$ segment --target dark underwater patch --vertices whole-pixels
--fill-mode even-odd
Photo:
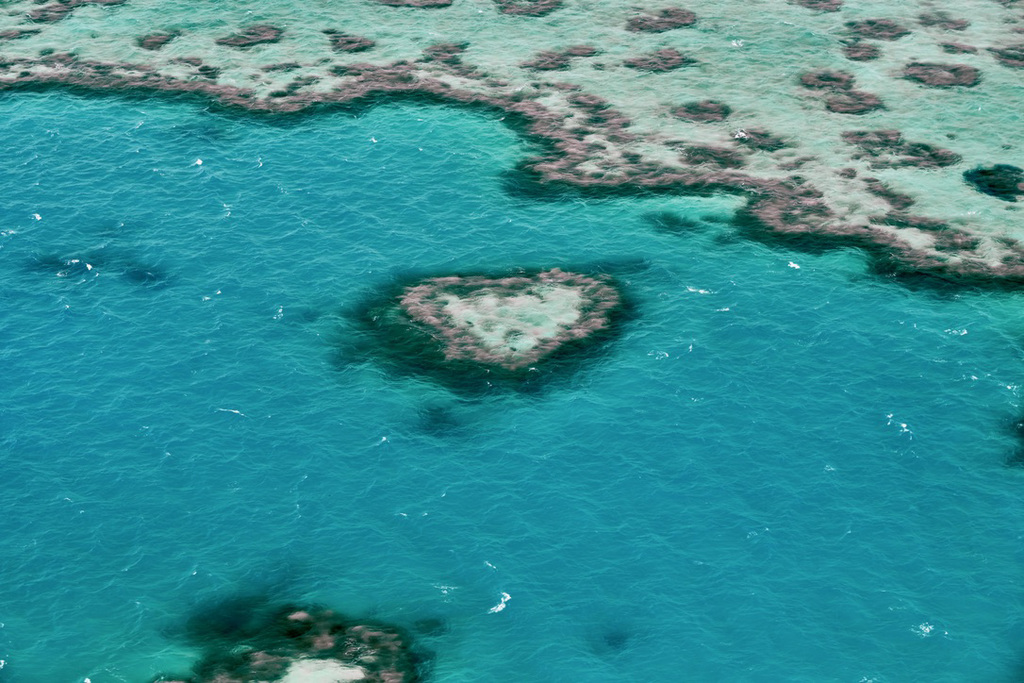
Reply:
[[[1018,197],[1024,196],[1024,169],[1008,164],[997,164],[990,167],[978,167],[964,172],[963,176],[966,182],[979,192],[989,195],[1008,202],[1016,202]]]

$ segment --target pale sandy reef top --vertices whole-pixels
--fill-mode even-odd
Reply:
[[[674,191],[723,190],[750,195],[747,224],[770,235],[807,236],[829,234],[840,242],[874,249],[907,268],[953,278],[1024,280],[1022,204],[982,194],[963,181],[963,172],[978,166],[1024,165],[1024,8],[1020,0],[878,2],[830,3],[741,0],[675,3],[568,0],[535,4],[527,0],[431,0],[442,6],[423,8],[399,6],[405,0],[285,1],[199,3],[150,0],[66,0],[48,3],[17,1],[0,4],[0,87],[67,82],[92,88],[190,90],[251,109],[295,110],[320,101],[343,102],[375,93],[430,92],[439,101],[484,103],[516,114],[519,125],[549,147],[544,156],[525,165],[542,183],[599,188],[656,188]],[[720,120],[690,121],[678,107],[706,100],[724,104],[731,113]],[[844,72],[850,82],[806,88],[800,77],[820,71]],[[900,131],[887,146],[855,134],[876,131]],[[966,76],[961,85],[934,86],[943,79]],[[879,56],[867,61],[848,58],[873,51]],[[923,69],[932,85],[913,79]]]

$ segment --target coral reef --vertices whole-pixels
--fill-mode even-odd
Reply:
[[[377,2],[384,5],[395,7],[433,8],[441,8],[450,6],[453,0],[374,0]]]
[[[376,42],[367,38],[331,29],[327,29],[322,32],[328,37],[331,48],[334,52],[347,53],[361,52],[373,48]]]
[[[889,19],[868,19],[859,21],[850,21],[845,24],[850,33],[860,38],[867,39],[893,41],[911,34],[911,30]]]
[[[672,115],[685,120],[696,122],[717,122],[725,120],[731,113],[731,109],[728,105],[712,100],[703,100],[688,103],[672,109]]]
[[[989,50],[1002,65],[1013,68],[1020,68],[1024,69],[1024,43],[1020,44],[998,48],[990,48]]]
[[[468,362],[515,372],[527,369],[569,345],[583,343],[609,327],[622,302],[620,293],[606,276],[590,276],[553,269],[530,275],[517,275],[499,278],[454,276],[431,278],[406,286],[393,304],[397,307],[388,318],[392,323],[412,325],[428,348],[440,347],[445,363]]]
[[[158,50],[181,34],[177,31],[171,31],[169,32],[158,32],[145,35],[138,38],[136,42],[139,47],[148,50]]]
[[[239,32],[216,40],[216,44],[239,48],[245,48],[260,44],[278,42],[283,34],[283,30],[277,27],[265,24],[247,26]]]
[[[686,163],[695,165],[708,164],[721,168],[741,168],[745,163],[743,156],[735,150],[720,147],[704,146],[692,146],[685,148],[681,156]]]
[[[122,5],[128,0],[58,0],[28,12],[28,16],[30,20],[37,22],[51,23],[63,20],[78,8],[88,5]]]
[[[302,681],[364,681],[368,683],[414,683],[421,680],[427,658],[414,649],[410,636],[401,629],[367,620],[354,620],[327,609],[287,606],[267,612],[249,613],[243,605],[226,604],[225,609],[238,611],[223,618],[230,620],[230,627],[215,625],[204,638],[205,654],[187,677],[163,676],[156,679],[159,683],[251,683],[255,681],[295,683]]]
[[[824,91],[831,94],[826,97],[825,101],[826,109],[834,113],[859,115],[884,108],[882,101],[873,94],[853,89],[855,81],[853,75],[846,72],[833,70],[823,70],[802,74],[799,81],[803,87],[813,91]]]
[[[955,86],[973,87],[980,82],[980,73],[978,69],[964,64],[945,64],[916,62],[907,65],[902,72],[904,78],[918,82],[928,86],[944,88]]]
[[[784,140],[761,128],[747,128],[737,132],[734,137],[736,141],[754,150],[770,152],[774,152],[788,146]]]
[[[949,54],[974,54],[978,52],[977,48],[973,46],[961,43],[950,42],[939,43],[939,47],[945,52]]]
[[[801,75],[800,80],[801,85],[806,88],[813,89],[848,90],[852,88],[855,80],[853,75],[847,72],[831,70],[821,70],[823,71],[809,72]]]
[[[673,48],[667,48],[628,59],[624,61],[624,65],[633,69],[652,72],[663,72],[672,70],[682,67],[697,64],[696,60],[686,56]]]
[[[852,61],[871,61],[879,58],[881,54],[880,49],[876,46],[869,43],[858,41],[846,44],[843,48],[843,53],[846,58]]]
[[[806,8],[822,12],[838,12],[841,8],[843,4],[842,0],[790,0],[795,4],[799,5]]]
[[[494,0],[500,12],[510,15],[533,16],[533,17],[546,15],[558,9],[562,6],[562,0]]]
[[[970,26],[970,22],[965,19],[955,19],[943,12],[932,12],[919,15],[919,22],[922,26],[931,27],[937,27],[946,30],[952,30],[961,31],[966,29]]]
[[[1015,202],[1018,197],[1024,196],[1024,169],[1008,164],[997,164],[988,168],[980,167],[964,172],[964,180],[981,192],[1009,202]]]
[[[801,97],[784,96],[780,111],[816,97],[830,116],[819,117],[818,143],[782,128],[791,119],[743,94],[716,87],[719,49],[745,64],[743,41],[708,42],[715,25],[684,35],[702,63],[680,53],[682,34],[653,34],[625,31],[630,19],[660,16],[657,7],[610,11],[605,25],[622,45],[597,32],[579,46],[573,8],[533,26],[547,38],[504,55],[492,53],[494,37],[472,31],[465,6],[455,3],[451,12],[400,12],[365,3],[364,10],[379,17],[413,17],[422,24],[415,42],[388,41],[386,49],[371,49],[373,41],[386,35],[355,15],[331,12],[318,24],[287,26],[289,33],[265,23],[226,38],[192,25],[179,39],[169,27],[189,25],[171,21],[120,39],[105,34],[65,52],[54,48],[63,31],[95,20],[96,8],[57,23],[31,20],[29,14],[42,6],[29,0],[13,0],[0,40],[0,91],[57,88],[128,93],[136,97],[156,93],[203,97],[216,106],[275,116],[336,110],[358,111],[393,98],[470,108],[492,115],[527,138],[534,150],[505,177],[508,190],[536,197],[677,193],[731,193],[748,201],[738,220],[745,235],[858,245],[902,262],[901,268],[976,283],[1024,283],[1024,248],[1006,235],[1006,216],[981,213],[953,220],[979,238],[957,251],[941,232],[916,229],[874,192],[868,168],[884,168],[904,175],[885,179],[896,191],[918,185],[905,174],[928,168],[934,174],[956,163],[956,154],[933,144],[900,142],[900,146],[874,155],[865,147],[840,145],[844,116],[870,113],[874,129],[904,128],[908,113],[923,105],[911,97],[883,104],[878,96],[858,89],[851,72],[821,68],[830,61],[790,65],[783,78],[799,82]],[[894,37],[905,29],[888,20],[846,21],[844,16],[805,13],[802,19],[831,37],[832,48],[854,61],[878,57],[877,46],[861,38]],[[876,72],[875,79],[903,77],[920,84],[946,88],[949,97],[991,96],[974,66],[913,61],[903,70]],[[989,53],[1005,67],[1024,65],[1024,53],[1007,11],[1004,32],[990,42]],[[557,1],[496,0],[493,12],[538,16],[561,6]],[[926,16],[918,40],[956,27],[923,2],[910,16]],[[914,197],[951,215],[951,197]],[[735,78],[756,89],[758,69],[738,69]],[[260,45],[264,38],[289,40],[287,59],[278,50]],[[836,2],[796,2],[807,8],[824,12],[840,8]],[[763,126],[787,133],[785,139],[763,135]],[[137,5],[128,2],[108,12],[133,13]],[[963,187],[962,203],[977,195]],[[467,52],[466,36],[473,36],[473,52]],[[1005,115],[1005,102],[989,99]],[[693,65],[684,75],[672,70]],[[70,2],[75,8],[97,3]],[[736,121],[732,130],[718,123]],[[654,71],[640,77],[630,71]],[[933,36],[935,51],[943,45]]]
[[[936,168],[954,165],[962,160],[960,156],[954,152],[925,143],[915,143],[907,142],[898,130],[876,130],[874,131],[853,131],[845,132],[841,135],[845,141],[858,147],[861,151],[856,158],[869,158],[872,168],[898,168],[903,167]]]
[[[674,8],[666,8],[653,12],[630,18],[626,25],[627,30],[635,32],[642,32],[657,33],[694,25],[697,20],[697,15],[687,9]]]

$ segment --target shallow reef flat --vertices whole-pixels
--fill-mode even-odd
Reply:
[[[0,90],[53,86],[128,92],[192,93],[234,108],[281,115],[404,98],[489,110],[536,143],[536,155],[521,162],[515,185],[533,193],[735,193],[748,199],[736,222],[749,236],[801,245],[861,247],[890,272],[922,273],[960,282],[1017,286],[1024,278],[1024,232],[1018,200],[1024,188],[1007,182],[1023,164],[1021,111],[1024,105],[1024,4],[1019,0],[969,0],[965,2],[844,3],[840,0],[646,2],[578,0],[359,0],[343,3],[264,2],[255,5],[117,0],[25,0],[5,3],[0,11]],[[986,176],[986,169],[1003,169],[998,191],[968,180]]]

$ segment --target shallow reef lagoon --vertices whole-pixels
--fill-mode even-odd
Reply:
[[[411,103],[292,119],[263,119],[213,113],[197,102],[47,93],[13,93],[0,100],[5,152],[0,162],[4,211],[0,233],[1,677],[5,682],[146,681],[161,673],[186,673],[198,652],[181,637],[183,624],[206,604],[248,596],[326,606],[412,628],[425,620],[445,623],[418,638],[434,655],[432,681],[1012,681],[1024,672],[1024,474],[1016,454],[1024,369],[1020,293],[909,286],[871,273],[859,251],[797,252],[743,239],[729,221],[740,199],[727,197],[545,197],[518,190],[514,166],[531,147],[495,117]],[[360,341],[351,315],[360,302],[414,273],[501,272],[517,267],[594,269],[614,274],[634,305],[619,334],[592,357],[536,390],[461,391],[390,367]]]

